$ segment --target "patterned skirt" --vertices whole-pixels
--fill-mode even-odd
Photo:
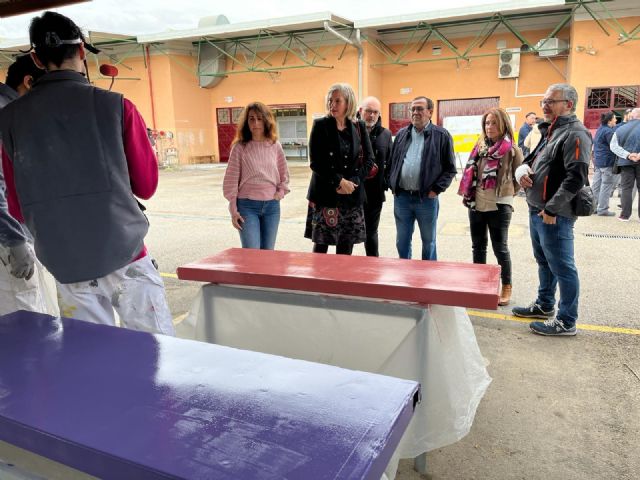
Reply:
[[[310,202],[309,204],[305,232],[304,236],[312,240],[314,243],[327,245],[350,244],[352,245],[364,242],[366,238],[366,234],[364,216],[364,211],[362,206],[354,207],[322,207],[318,205],[314,205]]]

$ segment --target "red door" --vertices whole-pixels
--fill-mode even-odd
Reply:
[[[227,162],[229,158],[232,143],[236,133],[237,123],[243,110],[243,107],[226,107],[216,109],[218,140],[219,154],[220,162]]]
[[[409,125],[411,122],[410,108],[411,102],[405,102],[401,103],[390,103],[389,108],[389,128],[393,135],[395,136],[400,129],[404,127]]]

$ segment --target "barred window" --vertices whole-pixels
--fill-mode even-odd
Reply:
[[[637,86],[626,86],[622,87],[616,87],[614,90],[614,108],[633,108],[638,105],[639,87]]]
[[[595,89],[590,89],[587,100],[587,108],[592,109],[606,108],[610,108],[611,100],[611,88],[593,88]]]
[[[405,103],[394,103],[390,104],[390,112],[391,120],[403,120],[410,119],[409,109],[410,107],[410,102]]]

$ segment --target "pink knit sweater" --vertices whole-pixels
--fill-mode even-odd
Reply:
[[[280,192],[284,195],[289,192],[289,173],[284,152],[279,142],[272,143],[268,141],[251,141],[246,144],[237,143],[232,147],[223,183],[223,195],[229,202],[229,211],[233,214],[237,212],[236,199],[240,198],[263,201],[273,200],[276,192]]]

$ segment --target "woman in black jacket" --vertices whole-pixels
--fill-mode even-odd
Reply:
[[[365,196],[364,181],[374,162],[372,149],[367,130],[363,122],[354,123],[356,108],[355,94],[351,86],[343,83],[331,85],[326,98],[327,116],[314,121],[309,142],[312,175],[307,197],[309,206],[305,236],[314,242],[313,253],[327,253],[329,245],[336,245],[336,253],[350,255],[354,244],[365,242],[366,237],[363,206]]]

